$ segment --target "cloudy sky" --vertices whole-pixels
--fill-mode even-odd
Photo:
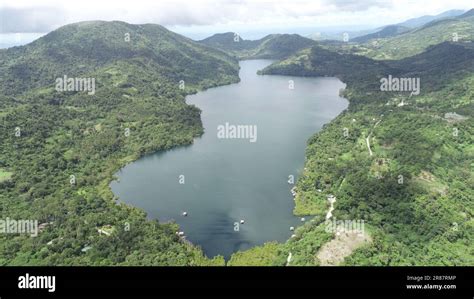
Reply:
[[[158,23],[178,32],[187,33],[197,32],[248,31],[256,28],[264,31],[268,29],[307,27],[316,28],[342,27],[353,28],[371,27],[400,22],[410,18],[430,14],[435,14],[452,9],[469,9],[473,7],[472,0],[432,0],[428,2],[420,0],[416,1],[412,0],[117,0],[111,1],[89,0],[72,1],[56,0],[0,0],[0,33],[15,33],[48,32],[68,23],[87,20],[120,20],[132,23]]]

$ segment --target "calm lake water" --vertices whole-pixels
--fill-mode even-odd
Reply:
[[[220,254],[227,258],[234,252],[247,249],[274,240],[283,242],[291,236],[290,226],[301,225],[300,218],[293,216],[294,203],[290,190],[294,186],[287,183],[289,175],[298,176],[304,166],[306,141],[348,106],[348,102],[339,96],[339,91],[346,86],[336,78],[304,78],[280,76],[258,76],[255,72],[270,64],[270,60],[250,60],[240,62],[240,83],[212,89],[187,97],[187,102],[200,108],[205,133],[190,146],[173,149],[144,157],[120,170],[117,174],[120,180],[111,183],[112,190],[123,202],[144,209],[150,218],[156,218],[163,222],[175,220],[191,243],[201,246],[206,255],[210,257]],[[247,139],[221,139],[217,137],[218,126],[227,123],[234,125],[257,125],[257,141],[252,143]],[[289,88],[289,80],[294,80],[294,89]],[[180,175],[184,175],[184,184],[180,184]],[[240,223],[237,232],[235,223]],[[187,218],[181,215],[187,211]]]

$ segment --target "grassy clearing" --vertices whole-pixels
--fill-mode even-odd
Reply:
[[[3,182],[8,181],[12,178],[13,174],[12,172],[8,172],[0,168],[0,183]]]

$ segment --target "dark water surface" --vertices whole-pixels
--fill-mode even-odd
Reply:
[[[304,78],[280,76],[259,76],[255,73],[269,64],[269,60],[241,61],[240,83],[212,89],[187,97],[187,102],[200,108],[205,133],[190,146],[178,148],[144,157],[128,165],[116,174],[121,180],[110,183],[112,190],[123,202],[144,209],[150,218],[158,218],[161,222],[175,220],[192,243],[201,246],[207,256],[223,255],[227,258],[234,252],[242,250],[274,240],[283,242],[291,236],[290,227],[301,224],[300,219],[292,215],[294,204],[290,191],[292,185],[288,185],[288,175],[294,175],[296,179],[304,164],[306,143],[309,137],[321,129],[322,125],[329,122],[347,107],[348,102],[339,96],[340,89],[344,88],[344,84],[336,78]],[[226,123],[237,125],[257,125],[257,141],[253,143],[246,139],[218,139],[217,127]],[[236,223],[243,219],[245,224],[239,224],[239,230],[235,231]],[[289,89],[289,80],[294,80],[294,89]],[[184,175],[184,185],[179,182],[180,175]],[[184,211],[188,213],[187,217],[181,216]]]

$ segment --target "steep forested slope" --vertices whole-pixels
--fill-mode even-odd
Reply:
[[[38,237],[32,238],[28,235],[0,234],[0,265],[59,265],[74,264],[101,265],[122,264],[145,265],[193,265],[224,262],[219,257],[212,261],[205,258],[201,251],[185,242],[175,234],[178,228],[175,224],[160,224],[146,220],[144,212],[116,203],[108,186],[114,172],[127,163],[146,153],[192,142],[202,131],[199,109],[185,103],[184,96],[199,89],[238,81],[238,64],[236,60],[222,52],[199,44],[156,25],[132,25],[121,22],[83,22],[62,27],[28,45],[0,51],[0,140],[0,173],[5,174],[0,182],[0,219],[37,219],[43,228]],[[55,78],[70,77],[95,78],[95,94],[78,91],[57,92]]]

